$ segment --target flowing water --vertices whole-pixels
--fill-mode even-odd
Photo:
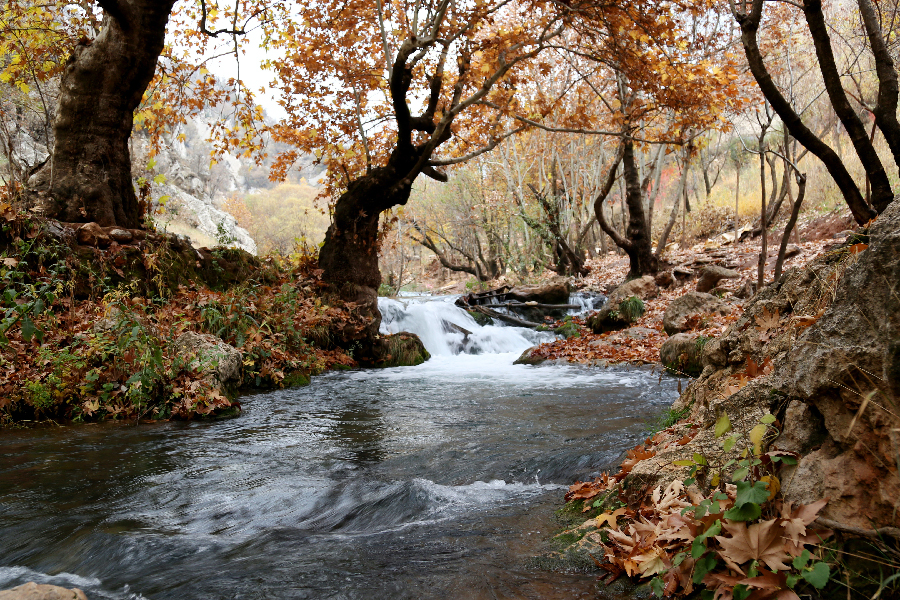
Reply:
[[[555,530],[552,516],[569,484],[596,473],[642,439],[645,426],[675,398],[673,381],[645,370],[512,365],[514,358],[543,335],[511,327],[479,327],[467,314],[445,301],[382,301],[385,331],[409,330],[420,334],[434,358],[417,367],[330,373],[313,379],[311,386],[244,397],[244,415],[228,421],[139,425],[106,424],[0,431],[0,590],[32,580],[83,588],[91,598],[207,599],[604,598],[591,574],[541,572],[529,564]]]

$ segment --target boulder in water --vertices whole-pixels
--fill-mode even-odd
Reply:
[[[70,589],[52,585],[42,584],[38,584],[34,582],[30,582],[11,589],[0,591],[0,600],[88,600],[84,592],[77,588]]]
[[[536,349],[536,346],[527,349],[515,360],[513,364],[535,365],[540,364],[546,361],[546,359],[542,357],[538,356],[533,356],[532,351]]]
[[[382,338],[381,356],[375,361],[374,366],[380,368],[407,366],[417,366],[430,359],[431,355],[426,349],[419,336],[413,333],[403,332],[386,336]]]

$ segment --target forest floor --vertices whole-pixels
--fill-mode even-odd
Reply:
[[[328,369],[356,367],[354,357],[342,348],[341,340],[365,328],[367,321],[354,306],[327,296],[313,255],[259,259],[241,251],[225,249],[195,250],[181,238],[136,230],[114,230],[121,243],[98,230],[94,238],[82,233],[83,227],[30,218],[0,207],[0,288],[0,425],[27,422],[163,419],[234,415],[240,411],[237,392],[307,384],[310,376]]]
[[[530,353],[532,357],[583,363],[614,363],[653,364],[660,361],[660,348],[668,337],[663,330],[663,314],[672,301],[695,288],[697,272],[705,265],[720,265],[738,272],[739,278],[722,280],[719,285],[722,299],[734,307],[729,315],[711,314],[698,322],[692,332],[707,338],[718,337],[742,312],[744,299],[739,297],[741,289],[756,282],[761,244],[761,237],[737,243],[703,240],[683,249],[667,249],[659,271],[678,269],[695,272],[692,276],[682,279],[676,278],[676,284],[668,288],[660,288],[657,296],[644,301],[645,313],[631,326],[656,331],[635,337],[624,336],[618,331],[596,334],[585,325],[585,318],[574,318],[578,331],[577,335],[540,345]],[[798,225],[799,243],[789,245],[783,271],[796,267],[801,267],[821,254],[842,243],[846,233],[856,228],[847,210],[813,217]],[[576,287],[608,293],[624,281],[629,269],[629,257],[611,252],[607,256],[588,260],[589,275],[576,280]],[[766,281],[772,281],[781,233],[776,231],[767,243]],[[565,325],[561,320],[555,326]]]

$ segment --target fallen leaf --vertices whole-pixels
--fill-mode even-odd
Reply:
[[[784,561],[790,558],[784,547],[784,542],[782,538],[783,529],[774,519],[747,526],[746,522],[733,522],[726,520],[722,525],[731,536],[715,536],[722,548],[719,553],[728,564],[736,567],[751,560],[756,560],[766,564],[772,571],[789,570],[789,566]]]

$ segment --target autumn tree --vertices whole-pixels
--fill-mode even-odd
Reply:
[[[584,105],[576,114],[556,115],[554,123],[531,123],[552,131],[588,133],[617,137],[622,141],[594,203],[596,216],[603,231],[629,255],[630,263],[629,279],[657,272],[657,257],[652,253],[651,232],[645,201],[651,182],[639,174],[637,151],[648,144],[685,144],[702,131],[725,126],[724,114],[740,105],[736,62],[722,43],[724,24],[713,2],[698,2],[686,7],[662,1],[653,4],[629,3],[616,10],[591,5],[581,6],[574,21],[574,34],[563,49],[579,75],[568,88],[579,88]],[[606,220],[603,206],[615,180],[616,170],[621,162],[628,222],[622,234]],[[558,98],[546,97],[541,115],[551,115]]]
[[[208,40],[229,33],[235,46],[248,21],[265,11],[265,3],[250,3],[240,0],[221,11],[216,0],[199,0],[174,11],[175,0],[101,0],[75,3],[58,0],[45,5],[25,0],[10,0],[5,3],[2,25],[6,33],[2,49],[14,64],[28,64],[32,69],[4,70],[4,81],[23,86],[58,78],[58,94],[53,111],[50,161],[28,181],[46,215],[70,222],[95,221],[103,225],[141,227],[141,210],[134,190],[129,141],[135,123],[143,127],[157,143],[168,127],[209,105],[228,101],[230,93],[203,69]],[[179,41],[166,46],[166,30],[171,18]],[[242,113],[259,117],[261,111],[251,106]],[[234,137],[236,127],[219,137]],[[67,55],[64,62],[54,59]]]
[[[445,0],[396,1],[334,0],[296,5],[273,34],[272,47],[286,58],[273,64],[288,120],[273,131],[274,138],[294,144],[299,152],[314,153],[330,167],[329,191],[334,201],[332,223],[318,258],[324,280],[336,286],[346,298],[363,304],[374,318],[369,334],[377,332],[376,290],[381,281],[377,259],[379,218],[384,211],[407,204],[414,180],[422,174],[442,182],[447,179],[439,167],[460,163],[495,146],[507,134],[501,116],[514,105],[519,67],[537,58],[564,29],[565,10],[557,3],[544,0],[464,2]],[[283,157],[285,169],[296,154]]]
[[[886,208],[893,199],[893,190],[881,159],[874,147],[872,136],[867,132],[842,83],[842,74],[837,64],[821,0],[805,0],[797,6],[802,12],[815,48],[818,65],[831,106],[849,135],[855,151],[864,168],[871,187],[871,207],[839,155],[805,124],[801,116],[774,81],[767,67],[757,39],[763,19],[763,0],[731,1],[732,12],[741,29],[742,42],[750,69],[761,90],[793,137],[823,162],[842,194],[856,221],[862,225]],[[891,151],[896,168],[900,163],[900,125],[897,118],[898,96],[898,76],[882,30],[883,14],[871,0],[858,0],[859,15],[874,62],[878,88],[876,106],[872,109],[875,124],[883,135]]]

